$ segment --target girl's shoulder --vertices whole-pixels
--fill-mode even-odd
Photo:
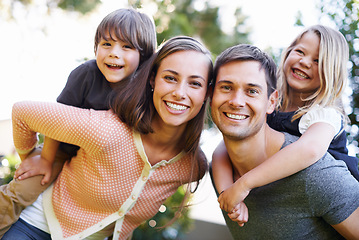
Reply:
[[[334,127],[337,134],[341,130],[343,122],[342,119],[342,114],[334,107],[324,107],[317,105],[315,105],[306,113],[302,116],[299,122],[299,131],[303,134],[312,124],[320,122],[328,123]]]

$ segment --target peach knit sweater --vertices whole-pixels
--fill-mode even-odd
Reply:
[[[143,148],[140,135],[122,123],[112,111],[99,111],[77,108],[57,103],[27,102],[21,102],[13,105],[13,135],[15,147],[19,153],[26,153],[33,149],[37,140],[35,132],[39,132],[51,138],[80,146],[77,156],[65,164],[61,173],[53,185],[44,194],[44,209],[53,239],[82,239],[112,224],[114,225],[114,239],[126,239],[139,224],[155,215],[163,202],[176,191],[179,186],[189,181],[191,165],[189,156],[181,153],[169,161],[164,160],[153,166],[149,163]]]

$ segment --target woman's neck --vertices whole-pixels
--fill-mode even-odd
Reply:
[[[177,127],[169,126],[163,124],[159,124],[155,118],[152,123],[153,133],[145,134],[141,134],[141,137],[146,154],[150,163],[153,165],[163,160],[169,160],[179,154],[183,150],[184,146],[182,139],[183,139],[183,134],[186,126],[181,126]]]

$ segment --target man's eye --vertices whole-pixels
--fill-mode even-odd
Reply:
[[[248,91],[250,95],[254,95],[259,94],[259,91],[256,89],[249,89]]]

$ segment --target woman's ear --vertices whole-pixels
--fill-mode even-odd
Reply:
[[[155,75],[156,74],[152,73],[150,78],[150,82],[149,80],[152,89],[154,89],[155,85]]]
[[[276,89],[269,97],[268,103],[267,114],[271,114],[275,109],[277,105],[278,97],[278,92]]]

